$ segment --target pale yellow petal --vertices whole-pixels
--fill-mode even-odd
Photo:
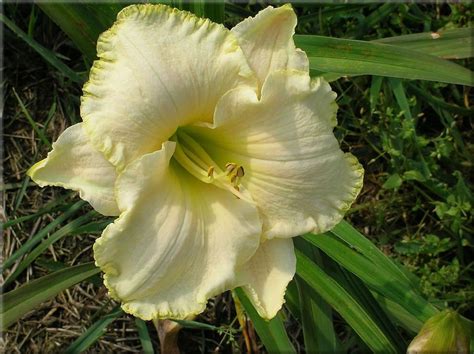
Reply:
[[[113,224],[109,225],[93,247],[97,265],[105,272],[105,283],[114,298],[120,300],[125,311],[146,320],[154,318],[183,318],[203,311],[209,298],[238,285],[235,276],[237,267],[248,261],[257,249],[261,232],[261,224],[256,208],[251,204],[237,198],[227,191],[202,182],[187,173],[171,157],[176,144],[168,141],[159,151],[146,155],[129,165],[119,177],[117,183],[117,195],[122,214]]]
[[[67,128],[53,145],[53,149],[44,160],[40,161],[30,168],[28,174],[39,186],[58,186],[78,191],[81,198],[87,201],[101,214],[113,216],[119,214],[114,193],[114,186],[116,178],[116,172],[114,166],[106,160],[104,156],[92,146],[80,123]]]
[[[293,39],[297,22],[297,18],[290,4],[287,4],[277,8],[270,6],[259,12],[255,17],[251,17],[246,19],[235,26],[232,31],[236,36],[250,66],[257,75],[261,87],[269,74],[273,71],[284,69],[295,69],[308,72],[309,68],[308,58],[304,52],[296,48]]]
[[[158,150],[163,142],[168,140],[178,127],[197,121],[211,122],[216,102],[228,90],[241,85],[256,86],[256,81],[233,35],[224,27],[184,11],[179,11],[164,5],[131,5],[121,11],[114,26],[100,36],[97,46],[99,60],[94,63],[89,81],[84,87],[81,109],[81,115],[94,145],[106,155],[109,160],[121,170],[129,163],[144,154]]]
[[[296,258],[294,252],[293,241],[290,239],[274,239],[263,242],[250,261],[245,264],[239,272],[239,277],[242,281],[244,285],[244,289],[261,317],[265,319],[270,319],[274,317],[281,308],[284,302],[284,296],[288,283],[293,279],[296,269]]]
[[[236,89],[228,93],[217,106],[214,130],[196,126],[192,131],[196,138],[206,142],[208,148],[220,162],[231,161],[244,167],[245,175],[241,181],[257,204],[263,220],[265,237],[291,237],[311,231],[318,233],[329,230],[339,222],[358,194],[362,185],[363,169],[352,155],[343,153],[333,133],[336,113],[335,94],[323,79],[311,80],[309,75],[298,71],[280,71],[272,73],[264,84],[260,100],[252,90]]]

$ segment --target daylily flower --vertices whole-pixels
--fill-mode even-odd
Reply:
[[[308,232],[323,233],[337,224],[356,197],[361,187],[363,170],[354,157],[341,151],[333,132],[336,120],[335,94],[324,80],[310,78],[306,54],[295,47],[293,40],[296,18],[291,6],[269,7],[231,29],[163,5],[132,5],[121,11],[115,24],[98,38],[98,59],[94,64],[80,104],[83,122],[66,129],[56,142],[47,158],[32,167],[28,174],[40,185],[54,185],[76,190],[100,213],[118,217],[94,244],[95,263],[103,270],[105,283],[112,297],[120,301],[124,310],[146,320],[154,318],[181,318],[202,312],[208,299],[226,290],[242,285],[263,318],[272,318],[283,305],[286,286],[294,275],[296,262],[291,237]]]

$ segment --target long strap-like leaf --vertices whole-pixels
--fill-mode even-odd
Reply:
[[[436,32],[427,32],[391,37],[375,40],[374,42],[389,44],[398,46],[414,50],[446,59],[458,59],[469,58],[474,55],[474,50],[472,46],[474,38],[474,32],[472,28],[457,28]]]
[[[295,44],[307,53],[310,63],[310,68],[319,72],[328,73],[336,73],[340,75],[374,75],[410,79],[416,79],[474,86],[474,77],[471,71],[455,63],[410,49],[393,45],[355,40],[351,40],[311,35],[295,35]]]
[[[25,314],[43,302],[55,296],[60,292],[100,272],[99,268],[95,267],[94,263],[88,263],[75,266],[49,274],[45,276],[30,282],[14,290],[7,293],[3,296],[3,304],[0,321],[5,329],[20,318]]]
[[[355,40],[351,40],[311,35],[295,35],[296,45],[307,52],[310,62],[310,66],[313,74],[323,74],[329,81],[345,75],[373,75],[393,77],[407,79],[416,79],[474,86],[472,72],[462,66],[426,53],[438,54],[443,57],[465,57],[470,53],[460,52],[456,45],[467,40],[472,37],[472,33],[461,30],[454,33],[449,33],[448,39],[441,41],[433,49],[433,42],[428,39],[429,34],[421,34],[415,38],[409,37],[384,39],[380,41],[388,44]],[[38,3],[42,10],[68,35],[87,58],[91,61],[95,58],[95,44],[98,36],[112,24],[115,17],[121,6],[115,4],[108,7],[104,4]],[[203,6],[198,1],[191,10],[197,11],[199,15],[210,16],[217,20],[222,18],[222,3]]]
[[[245,310],[249,316],[256,330],[266,349],[270,353],[289,353],[287,354],[295,353],[295,350],[288,337],[280,313],[270,321],[265,320],[260,317],[241,287],[234,290],[234,291]]]
[[[109,313],[103,316],[89,327],[85,332],[81,335],[66,349],[65,354],[72,354],[81,353],[88,349],[91,345],[95,343],[104,333],[108,325],[109,325],[116,319],[120,316],[124,314],[123,310],[118,306]]]
[[[366,312],[363,308],[345,289],[300,251],[296,249],[297,261],[297,274],[327,302],[339,313],[356,332],[372,351],[379,353],[397,353],[396,347],[385,335],[375,322]]]

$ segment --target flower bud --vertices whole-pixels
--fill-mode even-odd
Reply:
[[[456,311],[450,310],[445,310],[432,317],[425,323],[416,337],[411,342],[407,350],[407,354],[428,353],[450,353],[469,354],[470,339],[467,320],[461,317]]]

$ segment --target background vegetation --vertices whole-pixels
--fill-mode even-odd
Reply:
[[[355,154],[366,169],[364,188],[358,200],[346,218],[382,250],[413,274],[421,292],[432,304],[456,309],[468,318],[474,318],[472,191],[473,161],[473,132],[470,87],[446,83],[365,75],[346,77],[342,74],[330,77],[333,89],[338,93],[339,112],[336,133],[344,149]],[[71,265],[92,261],[92,244],[108,221],[95,212],[73,193],[57,188],[39,188],[24,175],[29,167],[47,154],[51,145],[65,128],[80,121],[79,106],[82,80],[86,77],[90,62],[72,41],[43,11],[52,12],[48,6],[12,3],[4,5],[4,62],[3,66],[4,110],[3,134],[4,150],[3,219],[4,291],[9,291],[27,282]],[[108,297],[97,272],[91,271],[93,276],[35,308],[4,332],[3,342],[6,352],[63,352],[66,348],[94,352],[139,352],[151,346],[159,348],[154,327],[122,313]],[[368,3],[364,4],[293,4],[299,18],[297,33],[370,41],[399,35],[467,28],[472,20],[472,5],[467,3],[439,4]],[[242,332],[230,292],[210,301],[207,311],[194,320],[200,323],[182,323],[186,328],[179,333],[179,345],[184,351],[225,352],[251,349],[257,352],[264,348],[250,321]],[[297,351],[303,352],[306,344],[296,304],[306,299],[294,299],[296,287],[307,286],[301,282],[291,284],[286,309],[281,314],[290,340]],[[472,29],[468,33],[439,48],[435,54],[472,69]],[[335,335],[340,351],[367,352],[367,345],[338,314],[334,313]],[[261,1],[250,4],[226,4],[225,24],[229,27],[267,6]],[[396,330],[406,342],[413,338],[413,331]],[[415,41],[404,45],[429,53],[427,49]],[[320,262],[332,262],[325,252],[320,252]],[[113,19],[104,15],[100,20],[110,24]],[[96,5],[105,10],[114,5]],[[440,78],[447,73],[437,72]]]

